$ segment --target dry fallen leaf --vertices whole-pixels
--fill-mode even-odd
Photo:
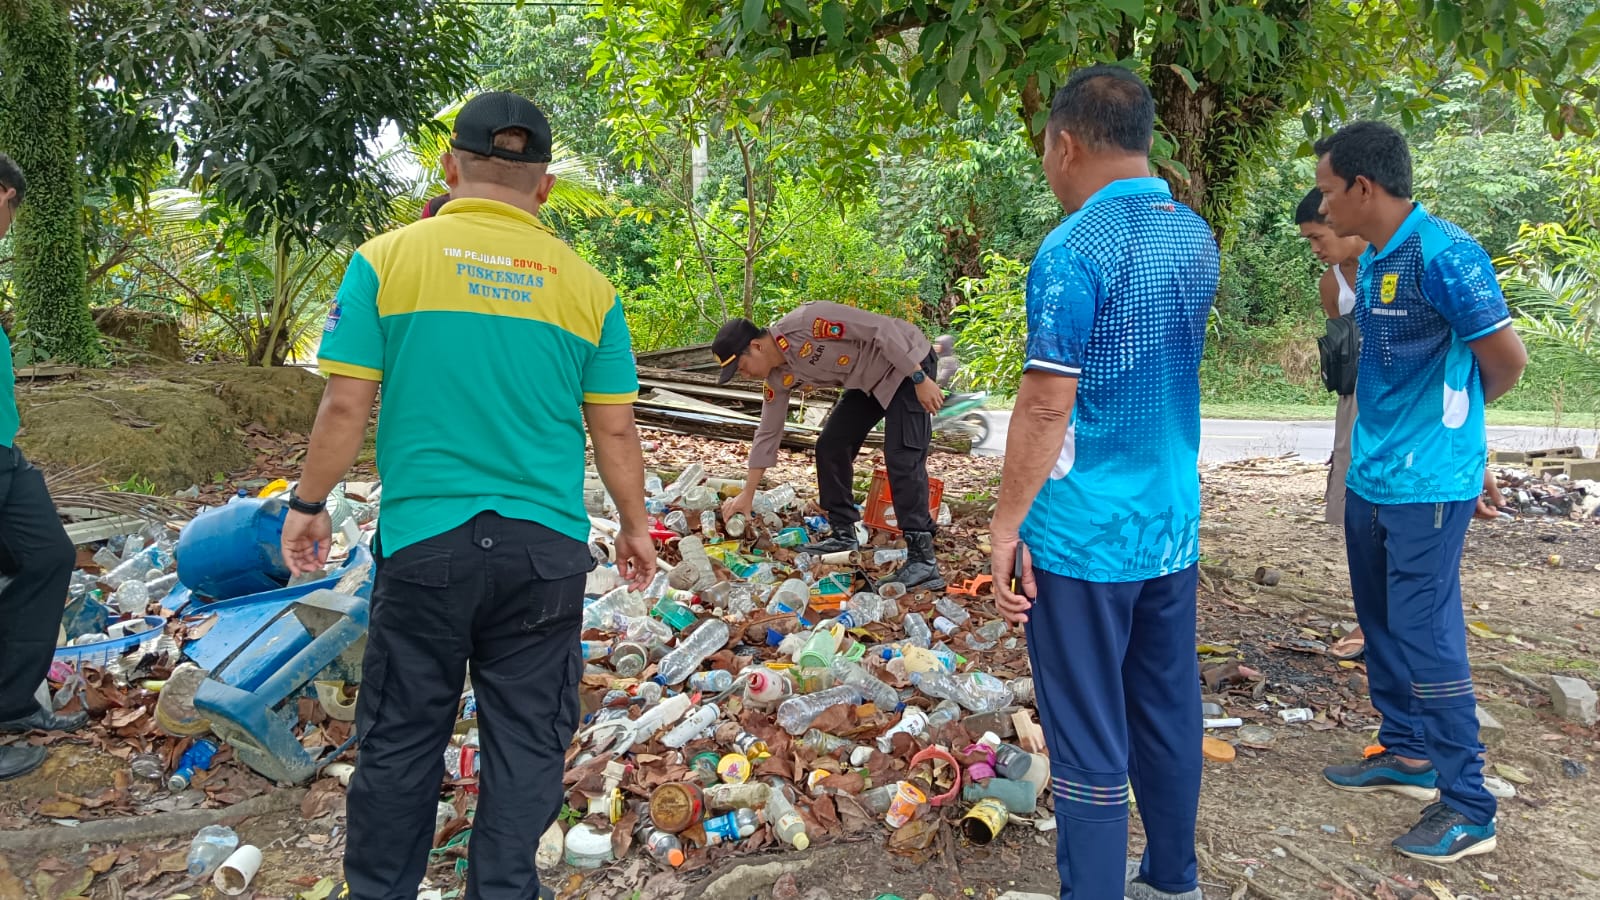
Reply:
[[[38,808],[38,814],[50,818],[70,818],[77,815],[81,808],[80,804],[62,800],[58,800],[41,804]]]

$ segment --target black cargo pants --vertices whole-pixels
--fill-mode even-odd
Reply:
[[[40,472],[27,461],[19,449],[0,445],[0,722],[27,716],[40,707],[34,694],[49,670],[65,607],[68,587],[77,555],[63,527]]]
[[[913,382],[906,377],[886,410],[871,394],[852,389],[844,391],[831,412],[816,442],[816,462],[820,505],[826,510],[835,534],[850,535],[860,516],[853,499],[853,464],[870,430],[883,420],[885,465],[898,526],[903,531],[932,533],[936,528],[929,510],[929,491],[926,464],[932,433],[931,417],[918,400]],[[931,381],[936,370],[936,357],[931,352],[920,366]]]
[[[452,530],[378,558],[357,714],[360,753],[348,794],[345,874],[352,900],[412,900],[425,873],[444,770],[443,754],[451,735],[469,661],[478,708],[480,792],[469,845],[470,860],[466,897],[470,900],[521,900],[537,896],[539,884],[534,860],[538,842],[561,810],[564,754],[579,720],[578,689],[582,668],[579,640],[585,573],[594,565],[586,545],[535,523],[484,512]]]

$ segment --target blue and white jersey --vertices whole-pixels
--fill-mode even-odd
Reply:
[[[1488,254],[1464,230],[1416,206],[1383,250],[1370,247],[1361,257],[1355,314],[1363,339],[1357,383],[1358,414],[1352,436],[1352,461],[1347,478],[1348,488],[1375,504],[1435,503],[1473,499],[1481,493],[1487,454],[1483,394],[1479,366],[1468,344],[1511,325],[1510,314]]]
[[[1046,238],[1031,266],[1027,286],[1028,341],[1026,369],[1078,378],[1077,397],[1062,453],[1021,529],[1037,566],[1058,575],[1096,582],[1139,581],[1179,572],[1199,558],[1200,495],[1197,462],[1200,432],[1198,373],[1208,315],[1219,281],[1219,253],[1211,229],[1195,212],[1173,200],[1167,184],[1157,177],[1115,181],[1097,193]]]

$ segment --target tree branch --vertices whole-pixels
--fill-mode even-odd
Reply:
[[[875,42],[889,36],[948,19],[948,13],[944,9],[930,8],[925,20],[916,13],[914,9],[908,7],[887,13],[874,23],[871,30],[871,40]],[[814,36],[795,36],[784,42],[791,58],[805,58],[833,52],[840,48],[829,46],[826,34]]]

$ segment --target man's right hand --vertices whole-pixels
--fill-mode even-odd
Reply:
[[[654,542],[648,533],[626,533],[618,534],[616,541],[616,556],[619,573],[627,582],[630,588],[635,591],[644,591],[654,578],[657,570],[657,560]]]
[[[737,495],[724,501],[722,508],[723,519],[725,523],[736,514],[743,514],[747,520],[752,516],[753,491],[747,487]]]
[[[1481,520],[1497,520],[1500,516],[1500,508],[1505,506],[1505,500],[1492,471],[1486,468],[1483,486],[1484,490],[1478,501],[1474,517]]]

